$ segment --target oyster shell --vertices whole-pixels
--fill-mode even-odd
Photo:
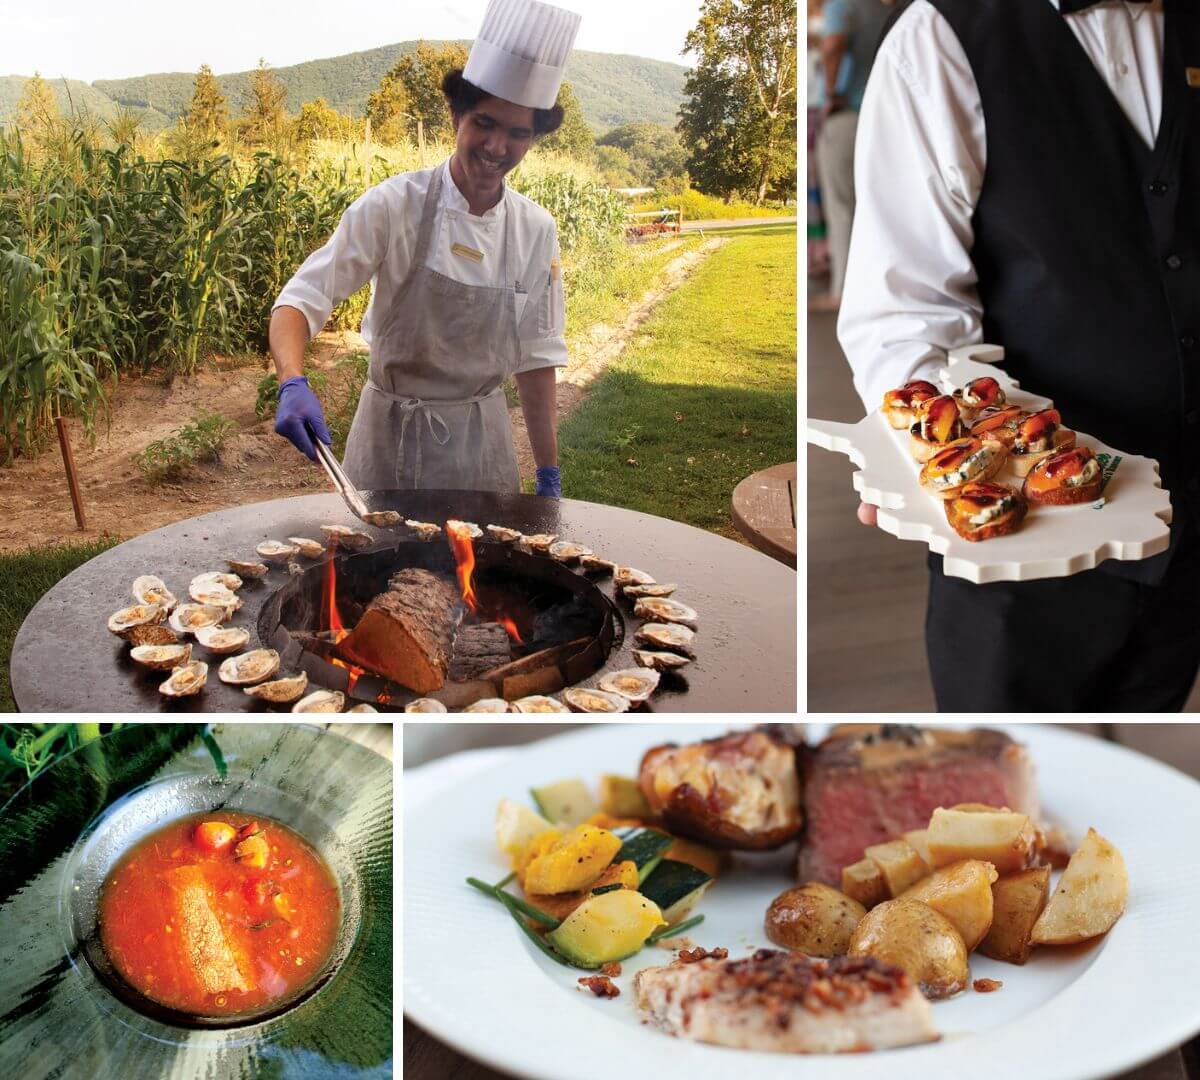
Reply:
[[[487,524],[486,530],[490,537],[494,540],[501,543],[512,543],[520,539],[522,535],[519,530],[509,528],[492,524]]]
[[[140,604],[153,604],[161,607],[169,611],[176,605],[177,599],[169,590],[161,579],[153,575],[141,575],[133,581],[131,592],[133,597]]]
[[[250,697],[275,703],[288,703],[296,701],[304,694],[308,684],[308,674],[302,671],[299,675],[264,682],[245,687],[243,692]]]
[[[550,546],[557,540],[557,534],[535,534],[523,536],[523,541],[530,550],[537,554],[548,554]]]
[[[244,604],[242,600],[233,592],[224,586],[217,584],[196,585],[192,583],[189,587],[189,594],[196,603],[225,609],[227,619]]]
[[[634,704],[640,704],[646,701],[658,686],[660,675],[655,669],[631,668],[610,672],[602,676],[597,683],[599,689],[625,697]]]
[[[649,645],[656,649],[663,649],[680,653],[691,658],[695,658],[694,640],[695,632],[689,628],[680,624],[653,623],[645,623],[636,630],[634,636],[636,641]]]
[[[118,636],[128,639],[131,633],[140,626],[161,624],[167,617],[167,610],[155,604],[139,604],[124,608],[110,616],[107,622],[108,629]]]
[[[479,539],[484,535],[483,531],[476,523],[455,519],[449,519],[445,522],[447,531],[453,529],[457,531],[465,530],[467,534],[472,539]]]
[[[227,566],[237,574],[245,578],[259,579],[265,576],[269,571],[269,567],[265,564],[260,562],[226,559]]]
[[[374,537],[346,526],[337,524],[320,525],[321,532],[332,542],[347,549],[356,551],[366,549],[376,542]]]
[[[582,569],[589,573],[612,574],[617,568],[617,564],[592,554],[580,555],[580,564]]]
[[[315,691],[294,704],[291,711],[295,713],[337,713],[341,712],[345,702],[345,695],[340,691],[331,691],[322,689]]]
[[[303,556],[310,559],[320,558],[325,552],[325,546],[314,540],[303,537],[288,537],[288,543],[294,545]]]
[[[190,586],[197,586],[220,585],[230,591],[235,591],[241,588],[243,584],[243,580],[238,574],[213,571],[195,576],[190,582]]]
[[[205,684],[208,676],[208,665],[201,661],[191,661],[174,669],[171,674],[159,687],[159,692],[168,697],[178,698],[198,694]]]
[[[671,652],[634,649],[633,656],[636,664],[641,667],[654,669],[661,672],[673,670],[684,666],[691,662],[690,658]]]
[[[614,572],[614,584],[619,591],[630,585],[646,585],[655,584],[655,579],[647,573],[631,567],[618,566]]]
[[[216,625],[201,627],[194,631],[195,641],[213,654],[231,654],[240,650],[249,642],[250,634],[248,629],[241,627],[224,627]]]
[[[404,709],[405,713],[446,713],[448,711],[445,705],[439,701],[429,698],[418,698],[405,705]]]
[[[515,700],[509,704],[514,712],[525,713],[564,713],[571,712],[569,708],[561,702],[552,697],[544,695],[531,695]]]
[[[698,629],[698,613],[688,606],[677,601],[661,597],[642,597],[635,602],[634,616],[655,622],[680,624],[694,630]]]
[[[572,687],[562,691],[562,697],[572,711],[590,713],[619,713],[627,711],[631,704],[630,699],[620,694],[609,691],[577,687]]]
[[[123,635],[128,640],[132,646],[177,644],[180,640],[180,636],[168,626],[160,624],[141,624],[134,627]]]
[[[269,540],[259,543],[256,547],[256,552],[262,557],[275,562],[284,562],[299,551],[292,545],[273,540]]]
[[[364,702],[358,704],[347,710],[347,714],[377,714],[378,710],[373,705]]]
[[[406,518],[405,525],[415,531],[421,541],[428,542],[432,540],[437,534],[441,532],[441,527],[433,523],[419,521]]]
[[[183,644],[142,645],[131,648],[130,657],[138,664],[153,670],[169,670],[185,665],[190,661],[191,645],[186,643]]]
[[[293,560],[289,560],[286,568],[289,575],[296,576],[304,573],[304,569],[301,564]]]
[[[557,561],[564,563],[569,563],[577,561],[584,555],[593,555],[592,550],[582,545],[564,541],[558,541],[548,546],[548,554]]]
[[[625,586],[622,591],[624,596],[631,598],[658,597],[668,597],[677,589],[677,585],[672,583],[668,584],[656,584],[632,585]]]
[[[504,698],[483,698],[463,708],[463,713],[509,713],[509,704]]]
[[[403,519],[400,513],[390,510],[370,511],[363,515],[363,520],[370,525],[382,528],[393,527],[400,524]],[[377,711],[370,707],[361,709],[357,706],[350,712],[359,711]]]
[[[203,627],[216,626],[229,616],[225,607],[192,603],[178,605],[169,617],[170,627],[181,634],[190,634]]]
[[[227,659],[220,664],[219,675],[221,681],[234,685],[243,686],[264,682],[278,672],[280,664],[280,656],[276,650],[259,648]]]

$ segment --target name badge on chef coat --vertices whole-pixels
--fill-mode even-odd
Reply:
[[[483,253],[460,243],[454,243],[451,247],[451,252],[457,255],[471,260],[478,263],[482,261],[484,257]]]
[[[1200,88],[1200,67],[1188,67],[1185,69],[1187,85],[1193,88]]]

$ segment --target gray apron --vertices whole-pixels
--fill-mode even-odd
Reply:
[[[393,302],[385,322],[372,340],[370,368],[347,441],[344,469],[355,485],[368,489],[460,489],[519,492],[519,474],[502,381],[517,370],[520,355],[513,276],[510,271],[513,209],[505,206],[502,287],[460,284],[427,266],[445,169],[436,169],[426,195],[412,265]]]

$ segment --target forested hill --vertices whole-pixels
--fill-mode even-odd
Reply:
[[[568,61],[567,78],[574,87],[587,121],[598,134],[622,124],[641,121],[673,126],[682,97],[686,69],[681,65],[633,56],[575,50]],[[367,99],[399,56],[416,49],[416,40],[273,70],[288,89],[287,109],[295,113],[303,102],[322,97],[340,112],[362,116]],[[144,128],[152,131],[171,123],[186,110],[192,91],[194,72],[157,74],[117,80],[99,80],[91,84],[73,81],[49,80],[65,110],[68,106],[68,87],[72,101],[108,119],[119,104],[145,111]],[[17,76],[1,76],[0,81],[0,123],[12,116],[25,79]],[[241,72],[217,76],[223,91],[236,113],[251,72]]]

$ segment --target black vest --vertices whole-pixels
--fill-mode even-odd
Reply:
[[[1165,0],[1163,112],[1153,150],[1137,134],[1104,80],[1050,0],[930,0],[958,36],[979,87],[987,140],[985,178],[974,214],[973,259],[983,311],[983,340],[1005,347],[1004,367],[1029,391],[1053,398],[1066,423],[1126,451],[1157,458],[1174,506],[1173,549],[1184,526],[1200,526],[1200,0]],[[1137,563],[1104,563],[1105,569],[1150,582],[1162,576],[1165,557]]]

